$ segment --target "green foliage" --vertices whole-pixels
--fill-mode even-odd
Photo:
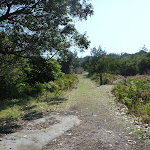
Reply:
[[[132,56],[122,58],[119,62],[118,64],[119,68],[118,67],[119,74],[123,75],[124,76],[130,76],[135,75],[139,73],[138,70],[138,57],[136,57],[132,55]]]
[[[149,74],[150,72],[150,53],[145,54],[147,55],[143,55],[143,57],[141,57],[141,58],[138,65],[140,75],[141,74]]]
[[[1,69],[0,76],[0,94],[1,100],[8,98],[12,99],[13,98],[23,97],[36,94],[41,92],[43,88],[41,83],[46,83],[52,81],[54,81],[64,75],[61,71],[61,67],[56,60],[52,59],[47,60],[41,57],[38,59],[32,59],[34,60],[28,59],[24,59],[6,55],[6,56],[1,55],[0,59],[4,59],[0,65],[0,71]],[[7,65],[10,64],[12,65]]]
[[[91,80],[93,80],[97,83],[100,84],[100,74],[96,73],[91,76]]]
[[[27,117],[32,118],[34,114],[33,112],[35,112],[38,114],[44,111],[54,110],[62,103],[68,99],[66,99],[59,96],[62,96],[64,90],[69,90],[75,87],[78,83],[78,79],[77,75],[73,75],[69,74],[70,75],[65,75],[58,79],[57,80],[46,83],[38,83],[31,86],[28,83],[28,86],[23,84],[21,84],[19,85],[20,93],[25,94],[25,92],[31,92],[32,95],[30,96],[22,97],[14,99],[5,99],[5,101],[1,101],[0,104],[0,119],[1,123],[0,126],[3,125],[5,126],[5,120],[9,120],[11,118],[13,122],[13,119],[22,119]],[[33,90],[39,90],[40,94],[36,95],[34,95],[34,92],[38,92]]]
[[[140,76],[138,77],[131,77],[123,80],[116,84],[115,89],[114,87],[113,92],[118,100],[119,101],[126,105],[131,113],[135,113],[136,115],[141,116],[144,118],[145,118],[145,116],[149,116],[149,121],[150,119],[150,108],[149,110],[150,102],[150,77],[144,76]],[[145,121],[144,119],[142,120]]]
[[[99,73],[102,72],[102,73],[119,74],[125,76],[132,76],[138,74],[149,74],[150,72],[150,52],[146,52],[145,47],[142,48],[139,52],[134,54],[130,54],[124,53],[120,55],[114,54],[106,54],[106,53],[101,47],[97,49],[95,48],[94,47],[91,51],[92,55],[86,65],[88,70],[89,74],[92,75],[95,73]]]
[[[78,80],[78,79],[77,75],[73,74],[75,75],[69,74],[64,75],[61,79],[60,77],[56,82],[59,86],[60,89],[65,90],[73,88],[76,84],[77,86]]]
[[[88,71],[91,76],[92,74],[101,72],[102,70],[100,67],[99,69],[97,65],[98,65],[97,61],[98,63],[98,60],[106,56],[106,53],[104,49],[103,51],[100,45],[98,49],[95,48],[95,47],[92,49],[91,50],[92,57],[89,59],[89,63],[87,65]]]
[[[0,41],[0,53],[2,54],[15,55],[21,57],[36,57],[48,51],[50,55],[54,56],[55,54],[60,55],[65,55],[64,51],[68,51],[71,46],[74,45],[78,46],[81,50],[89,48],[89,42],[85,34],[80,34],[76,29],[74,25],[74,18],[80,20],[86,20],[89,15],[90,17],[93,13],[92,5],[86,0],[82,1],[83,0],[54,0],[56,1],[50,0],[39,0],[35,1],[31,0],[26,1],[24,0],[10,0],[4,1],[6,0],[0,0],[0,26],[1,30],[0,33],[0,37],[2,37]]]
[[[16,91],[17,89],[16,94],[17,92],[16,98],[19,97],[29,96],[30,94],[30,96],[38,93],[41,93],[43,89],[43,87],[42,83],[39,83],[37,82],[33,85],[31,85],[27,83],[21,83],[16,85]]]
[[[76,68],[78,68],[80,65],[80,61],[77,55],[77,52],[71,53],[73,52],[68,52],[65,57],[63,60],[63,58],[59,59],[59,62],[62,67],[62,72],[67,74],[72,73],[74,73]]]
[[[97,67],[97,73],[98,71],[101,72],[106,73],[104,72],[109,73],[117,74],[118,72],[118,68],[119,66],[118,65],[119,59],[112,58],[109,56],[104,56],[106,57],[102,57],[102,58],[98,60],[96,67]]]
[[[16,85],[22,82],[23,82],[24,78],[23,72],[21,70],[21,63],[24,61],[20,58],[21,59],[18,59],[14,56],[9,56],[5,55],[7,56],[0,55],[0,62],[1,60],[0,68],[1,72],[0,73],[0,98],[1,100],[6,98],[9,97],[15,97],[17,94],[17,89]]]
[[[58,91],[59,87],[57,83],[53,81],[51,81],[49,82],[44,84],[44,88],[46,91],[53,92]]]
[[[61,71],[61,67],[57,61],[53,59],[45,59],[41,57],[39,58],[41,59],[33,59],[29,60],[29,65],[30,63],[29,67],[22,68],[22,69],[27,76],[27,78],[26,82],[30,84],[34,84],[34,83],[38,82],[42,83],[51,81],[52,79],[52,81],[57,79],[63,75],[63,73]]]
[[[82,74],[84,71],[85,70],[81,67],[79,67],[75,69],[75,73],[78,74]]]
[[[91,56],[87,56],[85,57],[80,59],[82,69],[83,67],[85,71],[86,69],[87,71],[87,64],[89,63],[90,57]]]
[[[119,59],[118,57],[112,57],[117,55],[110,54],[108,55],[105,50],[104,51],[101,47],[97,48],[99,49],[93,48],[91,51],[92,56],[91,57],[89,60],[89,61],[86,66],[87,66],[88,71],[90,75],[93,75],[95,73],[101,73],[99,72],[114,74],[118,74],[119,72],[119,65],[118,65],[120,60]]]
[[[103,85],[108,84],[114,84],[112,83],[118,79],[119,78],[115,75],[106,73],[103,73],[102,76],[103,81],[102,79],[103,83],[102,82]],[[100,74],[96,73],[92,75],[91,78],[91,79],[96,81],[96,83],[100,85]]]

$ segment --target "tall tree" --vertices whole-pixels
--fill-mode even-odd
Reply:
[[[96,59],[100,59],[102,57],[106,55],[106,51],[101,48],[103,47],[99,46],[97,50],[95,47],[92,49],[91,48],[91,53],[92,57],[94,57]]]
[[[91,48],[91,53],[92,57],[90,59],[88,64],[87,65],[87,69],[88,67],[89,74],[93,74],[93,73],[97,72],[97,70],[98,60],[106,55],[106,51],[101,48],[103,47],[99,46],[97,50],[95,47],[92,49]]]
[[[59,62],[62,67],[62,72],[67,73],[65,74],[73,73],[76,68],[80,67],[80,61],[77,55],[77,54],[76,50],[73,54],[73,52],[69,52],[66,54],[66,58],[64,59],[60,59],[58,60]]]
[[[87,2],[87,0],[1,0],[0,3],[0,54],[11,54],[22,57],[32,57],[37,56],[44,52],[48,51],[52,57],[56,54],[60,55],[64,55],[71,45],[75,44],[83,50],[84,48],[88,48],[89,44],[85,34],[79,34],[75,27],[73,23],[75,18],[80,20],[84,19],[86,20],[88,16],[93,14],[92,5]]]

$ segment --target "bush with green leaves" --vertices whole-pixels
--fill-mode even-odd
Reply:
[[[106,73],[103,73],[102,76],[102,80],[103,84],[102,82],[103,85],[108,84],[114,84],[112,83],[118,79],[119,78],[115,75]],[[96,73],[92,75],[91,78],[91,79],[96,81],[96,83],[100,84],[100,74],[98,73]]]
[[[79,68],[75,68],[75,73],[78,74],[82,74],[84,71],[85,70],[81,67],[77,67]]]
[[[53,92],[58,91],[59,87],[57,83],[55,82],[57,81],[51,81],[49,82],[44,84],[44,88],[46,91]]]
[[[31,85],[27,83],[21,83],[16,85],[17,89],[16,93],[19,94],[15,97],[17,98],[18,97],[30,96],[31,94],[33,97],[34,94],[41,93],[43,91],[43,87],[44,87],[42,83],[37,83],[39,82],[35,83],[34,85]]]
[[[52,59],[47,60],[41,57],[37,59],[26,59],[18,58],[14,56],[7,56],[0,55],[0,59],[2,63],[0,65],[0,100],[3,100],[9,98],[11,99],[16,98],[24,97],[28,96],[42,92],[43,86],[42,84],[52,81],[56,80],[65,74],[61,72],[61,67],[56,60]]]
[[[76,84],[77,86],[78,80],[78,79],[77,75],[71,74],[66,74],[64,75],[60,78],[54,81],[50,81],[50,82],[44,84],[45,91],[46,90],[52,92],[62,91],[63,90],[67,90],[73,88]]]
[[[136,114],[134,115],[142,116],[144,122],[150,122],[150,77],[144,76],[140,76],[138,77],[130,77],[126,79],[124,79],[118,83],[116,85],[112,92],[113,92],[119,102],[121,102],[127,106],[130,112]]]
[[[29,63],[28,66],[27,66],[23,68],[22,69],[24,73],[25,75],[26,73],[27,79],[26,77],[26,82],[30,84],[35,84],[37,82],[42,83],[46,83],[44,82],[48,83],[49,81],[53,81],[57,79],[63,75],[63,73],[61,71],[61,65],[59,65],[59,63],[54,59],[48,59],[48,60],[41,57],[38,59],[30,59],[28,63]]]

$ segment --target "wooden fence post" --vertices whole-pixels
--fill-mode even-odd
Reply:
[[[102,85],[102,80],[103,82],[102,77],[102,73],[100,73],[100,85]]]

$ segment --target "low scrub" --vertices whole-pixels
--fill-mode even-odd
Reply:
[[[70,90],[76,86],[77,86],[78,82],[78,78],[77,75],[67,74],[68,75],[64,75],[58,79],[57,80],[46,83],[37,83],[32,86],[28,84],[21,84],[17,87],[19,91],[20,97],[18,98],[6,99],[2,101],[1,100],[0,111],[0,120],[4,119],[13,118],[19,119],[25,117],[23,116],[27,113],[34,111],[40,112],[46,110],[51,109],[53,106],[58,105],[64,102],[64,98],[60,98],[62,95],[64,91]],[[32,97],[31,95],[32,93]],[[21,96],[22,94],[22,98]]]
[[[112,83],[118,79],[118,76],[112,74],[104,73],[102,75],[102,80],[103,84],[102,82],[103,85],[108,84],[114,84]],[[97,84],[100,84],[100,74],[96,73],[92,75],[91,78],[91,79],[96,81]]]
[[[113,92],[119,102],[121,102],[127,106],[129,110],[130,113],[134,113],[137,117],[138,116],[142,117],[142,121],[145,123],[150,123],[150,77],[148,76],[137,76],[135,77],[131,77],[124,79],[121,81],[117,83],[112,92]]]
[[[78,79],[77,75],[67,74],[58,79],[54,81],[50,81],[50,82],[44,84],[44,89],[51,92],[54,92],[62,90],[68,90],[72,88],[76,85],[77,85],[78,81]]]
[[[82,74],[84,71],[85,70],[81,67],[79,67],[75,69],[75,73],[78,74]]]

